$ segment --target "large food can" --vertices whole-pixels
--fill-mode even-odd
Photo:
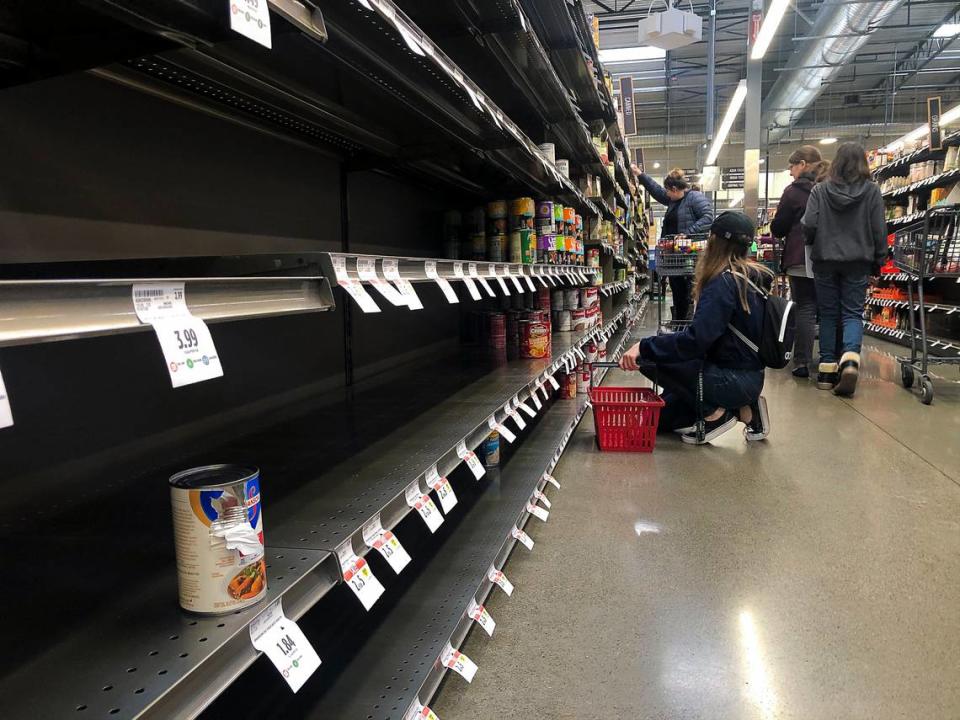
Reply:
[[[485,467],[490,468],[498,467],[500,462],[500,448],[499,433],[493,430],[484,440],[481,445],[480,452]]]
[[[551,327],[549,322],[539,321],[521,320],[519,324],[520,340],[520,357],[525,358],[548,358],[551,353]]]
[[[537,234],[532,230],[526,229],[520,231],[521,252],[521,261],[526,264],[534,264],[537,260]]]
[[[585,288],[581,290],[580,297],[581,307],[589,309],[599,305],[599,290],[594,287],[592,288]]]
[[[517,217],[531,218],[535,216],[535,204],[532,198],[528,197],[522,197],[510,201],[510,215]]]
[[[539,288],[536,295],[536,307],[541,310],[545,311],[549,315],[552,306],[551,299],[551,293],[549,288]]]
[[[583,309],[576,309],[571,310],[572,322],[572,331],[582,331],[588,329],[587,311]]]
[[[572,330],[571,315],[571,311],[567,310],[555,310],[553,313],[553,319],[554,327],[557,332],[568,332]]]
[[[523,262],[523,255],[521,231],[516,230],[509,233],[509,263],[518,263],[518,264]]]
[[[180,604],[185,610],[203,614],[224,614],[252,605],[264,597],[267,588],[261,505],[259,469],[225,464],[194,468],[175,474],[170,480]]]
[[[503,234],[492,234],[487,236],[487,248],[486,259],[490,262],[504,262],[508,253],[507,246],[507,237]]]
[[[482,261],[486,259],[487,246],[486,245],[486,235],[482,232],[478,233],[473,233],[470,235],[471,249],[471,259]]]
[[[590,387],[591,364],[587,363],[583,363],[577,367],[576,373],[577,377],[577,388],[576,392],[579,394],[588,394]]]
[[[542,200],[537,203],[536,210],[536,218],[544,220],[549,220],[549,223],[552,225],[554,221],[553,217],[554,213],[554,203],[549,200]]]
[[[580,308],[580,294],[579,289],[575,288],[563,290],[564,296],[564,301],[563,306],[565,309],[574,310]]]
[[[565,309],[564,298],[564,289],[556,289],[551,291],[551,296],[552,308],[555,310]]]
[[[561,385],[561,397],[568,399],[575,399],[577,394],[578,380],[576,370],[567,374],[565,378],[565,382]]]

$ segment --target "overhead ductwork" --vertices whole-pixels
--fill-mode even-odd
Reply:
[[[780,139],[802,116],[823,90],[825,84],[845,65],[851,61],[876,27],[883,25],[902,4],[904,0],[893,0],[848,4],[840,2],[822,4],[809,33],[811,38],[799,51],[795,53],[763,102],[762,126],[770,129],[770,143]]]

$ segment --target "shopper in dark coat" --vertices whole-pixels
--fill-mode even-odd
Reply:
[[[886,225],[883,199],[878,185],[872,181],[863,146],[855,143],[845,143],[839,147],[826,180],[816,185],[811,192],[802,222],[810,246],[820,318],[820,361],[817,387],[834,390],[837,395],[852,395],[857,385],[863,330],[863,313],[869,276],[878,272],[887,255]],[[842,324],[842,346],[837,348],[837,324]]]
[[[665,179],[662,187],[653,178],[642,172],[638,178],[654,199],[667,207],[661,230],[661,237],[672,235],[686,235],[707,232],[713,219],[712,207],[708,198],[701,192],[691,189],[690,183],[679,168],[674,168]],[[670,283],[674,305],[673,320],[687,320],[690,316],[690,296],[692,284],[689,278],[680,276],[670,276]]]
[[[769,283],[773,273],[748,258],[748,251],[755,237],[755,224],[743,213],[729,211],[720,214],[713,223],[707,247],[697,262],[695,289],[696,310],[690,325],[678,332],[647,337],[627,350],[620,361],[621,369],[639,371],[664,388],[665,407],[660,412],[658,432],[681,432],[684,442],[693,444],[699,441],[695,432],[698,380],[703,373],[703,413],[706,424],[704,442],[708,442],[735,426],[738,420],[747,424],[745,435],[751,441],[765,439],[770,430],[766,402],[761,396],[764,379],[764,369],[756,351],[750,348],[736,332],[758,341],[761,334],[763,318],[763,300],[758,290]]]
[[[797,324],[795,342],[793,350],[794,376],[800,378],[809,378],[809,366],[813,360],[813,345],[815,337],[817,306],[815,284],[812,269],[807,257],[808,253],[801,221],[805,211],[810,193],[814,185],[816,165],[822,160],[820,152],[815,146],[805,145],[794,151],[788,159],[789,173],[795,179],[783,192],[770,227],[774,237],[785,239],[781,265],[789,279],[792,299],[796,305]]]

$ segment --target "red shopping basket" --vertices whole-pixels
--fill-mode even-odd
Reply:
[[[666,403],[650,388],[628,387],[591,387],[590,398],[593,408],[598,444],[601,451],[617,451],[652,452],[654,448],[660,411]]]

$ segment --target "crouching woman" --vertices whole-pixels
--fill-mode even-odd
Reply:
[[[753,222],[741,212],[724,212],[713,221],[706,249],[698,259],[693,292],[696,307],[691,324],[679,332],[647,337],[627,350],[619,363],[623,370],[638,370],[664,389],[665,406],[661,411],[658,432],[678,431],[686,443],[699,444],[713,440],[742,422],[746,425],[745,436],[749,441],[765,439],[770,431],[765,399],[761,397],[764,380],[763,366],[756,352],[739,337],[739,333],[756,343],[762,332],[763,298],[758,289],[769,285],[772,272],[747,258],[756,230]],[[696,432],[698,387],[702,371],[702,409],[705,426],[704,438],[698,438]]]

